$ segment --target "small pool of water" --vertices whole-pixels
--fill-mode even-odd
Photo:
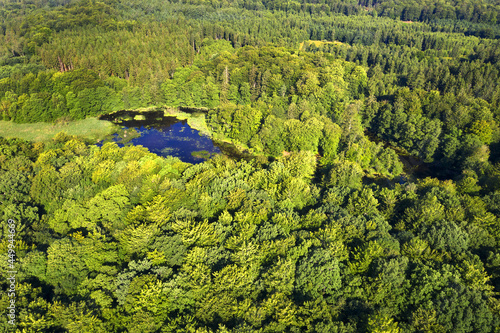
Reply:
[[[199,131],[191,128],[185,120],[180,120],[174,117],[164,115],[162,111],[154,112],[141,113],[130,111],[121,111],[108,115],[101,116],[100,120],[108,120],[122,126],[123,130],[135,129],[122,137],[116,134],[112,140],[120,146],[124,146],[124,141],[126,144],[139,145],[148,148],[148,150],[160,156],[172,156],[177,157],[183,161],[194,164],[202,162],[214,155],[222,153],[221,149],[208,137],[204,135],[200,135]],[[125,136],[137,131],[136,137],[130,140]]]

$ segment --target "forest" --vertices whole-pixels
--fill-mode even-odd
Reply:
[[[0,137],[0,286],[1,328],[6,332],[409,332],[497,332],[500,328],[500,4],[499,0],[327,0],[313,1],[247,0],[148,0],[0,0],[0,125],[73,122],[119,111],[161,107],[203,108],[210,137],[239,146],[253,157],[245,159],[219,155],[195,165],[173,157],[160,157],[139,146],[120,147],[111,141],[98,146],[91,139],[62,132],[45,142]]]

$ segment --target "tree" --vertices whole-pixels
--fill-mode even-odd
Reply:
[[[296,284],[295,282],[296,293],[307,299],[315,299],[319,297],[325,297],[335,295],[336,291],[340,289],[342,285],[339,263],[337,259],[332,257],[331,256],[329,251],[321,249],[311,249],[307,257],[304,257],[298,262],[296,270]]]
[[[116,250],[116,244],[107,242],[104,236],[97,233],[91,233],[88,237],[84,237],[79,233],[75,233],[69,238],[65,238],[54,242],[47,251],[48,255],[47,260],[47,281],[55,287],[56,293],[63,293],[69,295],[75,294],[79,285],[87,276],[91,272],[96,272],[100,271],[105,263],[113,264],[118,262],[118,256]]]
[[[106,229],[110,231],[116,232],[124,227],[123,219],[129,207],[130,203],[129,195],[124,185],[121,184],[110,187],[97,195],[88,202],[88,209],[87,216],[92,223],[96,224],[98,223]]]
[[[332,164],[331,169],[326,179],[326,186],[347,186],[353,188],[361,188],[362,178],[364,173],[360,166],[356,163],[351,162],[346,160],[338,160]]]

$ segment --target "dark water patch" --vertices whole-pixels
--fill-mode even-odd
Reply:
[[[186,120],[180,120],[173,116],[165,116],[163,111],[152,111],[142,112],[125,110],[101,116],[100,119],[110,121],[116,124],[123,126],[120,132],[109,138],[109,141],[116,142],[119,146],[130,145],[140,145],[147,148],[150,151],[160,156],[172,156],[177,157],[183,161],[194,164],[200,163],[218,154],[223,154],[236,159],[252,159],[254,156],[247,152],[241,152],[232,144],[213,140],[193,129],[188,125]]]
[[[395,146],[389,142],[378,137],[375,133],[365,130],[364,135],[371,141],[377,143],[382,143],[383,147],[394,150],[403,166],[404,173],[414,178],[424,178],[429,177],[436,178],[440,180],[445,180],[452,179],[458,175],[458,174],[447,168],[442,165],[437,161],[428,164],[418,157],[407,153],[404,149]]]
[[[179,109],[179,111],[189,113],[207,113],[211,110],[210,109],[202,107],[186,107],[180,106]]]
[[[156,126],[147,128],[142,126],[136,130],[142,135],[133,139],[129,142],[134,145],[141,145],[147,148],[152,152],[160,156],[172,156],[180,158],[182,161],[190,163],[200,163],[214,154],[220,154],[221,150],[213,144],[212,140],[205,136],[200,136],[198,131],[190,128],[185,121],[179,121],[167,126],[161,127]],[[196,153],[201,151],[205,153],[201,155]]]
[[[168,127],[177,123],[181,121],[176,118],[171,116],[164,116],[164,111],[155,111],[141,112],[124,110],[109,114],[103,115],[98,118],[102,120],[110,121],[128,128],[136,127],[137,128],[141,127],[150,128],[161,128]]]
[[[256,158],[255,155],[254,155],[247,151],[242,151],[237,148],[237,147],[230,143],[216,140],[213,140],[215,146],[216,146],[220,149],[223,154],[235,159],[243,159],[248,161],[252,160]]]

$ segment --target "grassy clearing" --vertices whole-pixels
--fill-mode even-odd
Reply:
[[[110,122],[105,121],[101,121],[95,118],[90,118],[82,120],[74,121],[63,123],[48,123],[18,124],[8,121],[0,121],[0,136],[7,138],[19,138],[36,142],[51,140],[55,135],[61,132],[64,132],[69,135],[73,135],[93,141],[101,140],[108,135],[117,131],[118,127]]]

